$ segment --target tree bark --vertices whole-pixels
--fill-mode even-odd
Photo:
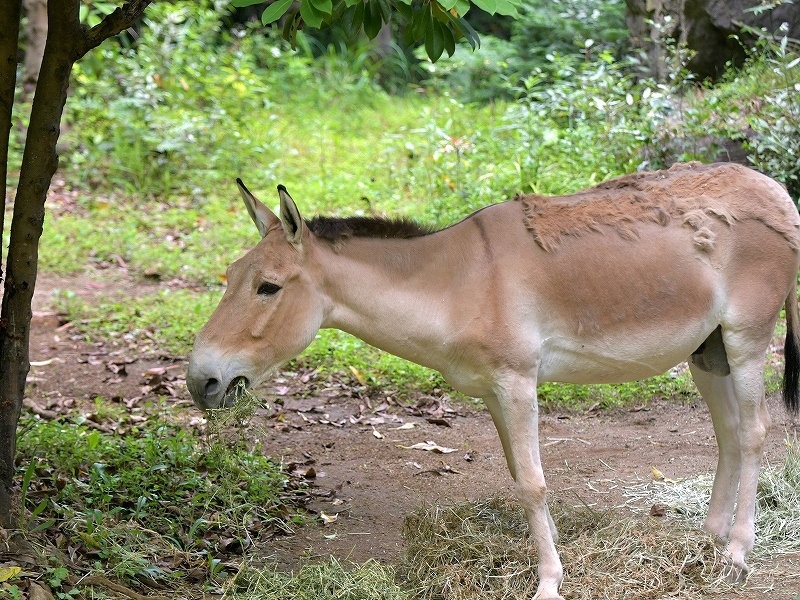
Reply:
[[[140,17],[150,0],[132,0],[106,17],[101,23],[88,31],[79,22],[80,0],[48,0],[48,33],[38,82],[33,102],[11,226],[4,293],[0,318],[0,526],[13,527],[16,522],[11,510],[12,487],[15,468],[16,428],[21,410],[29,364],[29,343],[32,302],[38,267],[38,246],[43,227],[46,195],[58,164],[56,147],[73,64],[101,42],[129,27]]]
[[[7,192],[7,171],[10,135],[12,126],[12,113],[16,82],[17,55],[20,15],[21,0],[9,0],[0,3],[0,180],[2,199],[2,208],[0,212],[0,241],[4,227],[4,220]],[[2,243],[0,243],[0,282],[3,278],[2,259]]]
[[[23,0],[26,14],[28,19],[25,29],[26,45],[24,65],[23,86],[26,94],[33,93],[38,79],[46,41],[48,29],[47,0]]]

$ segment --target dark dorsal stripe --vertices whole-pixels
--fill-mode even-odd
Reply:
[[[316,216],[306,222],[307,226],[317,236],[335,243],[346,240],[351,237],[372,238],[388,238],[399,239],[419,237],[432,233],[437,230],[428,226],[421,225],[409,219],[397,218],[353,217],[340,218],[320,216]]]

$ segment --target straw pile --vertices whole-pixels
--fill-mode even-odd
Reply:
[[[410,593],[401,589],[395,582],[395,574],[393,569],[373,560],[360,565],[344,565],[333,557],[329,561],[304,565],[296,575],[272,571],[265,569],[261,570],[246,568],[239,572],[221,600],[410,600]]]
[[[756,524],[756,544],[752,552],[753,557],[782,555],[800,552],[800,444],[796,438],[786,442],[787,455],[782,468],[764,468],[760,474],[757,495]],[[713,482],[713,475],[709,474],[676,482],[665,482],[653,481],[625,488],[625,495],[645,507],[660,504],[668,508],[668,512],[680,519],[699,527],[705,519]]]
[[[722,573],[722,554],[710,538],[691,526],[655,518],[623,518],[612,511],[598,513],[586,508],[576,509],[557,504],[550,509],[562,538],[557,548],[566,569],[562,594],[572,599],[656,599],[667,595],[677,598],[699,598],[727,587],[720,580]],[[531,543],[525,542],[528,529],[522,509],[501,497],[446,506],[432,505],[418,510],[405,520],[404,535],[408,547],[404,575],[420,597],[429,600],[495,599],[508,600],[533,597],[537,585],[535,553]]]

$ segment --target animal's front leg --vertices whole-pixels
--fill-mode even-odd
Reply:
[[[499,379],[496,392],[497,404],[489,407],[504,446],[508,463],[515,480],[517,496],[524,508],[532,536],[536,544],[539,560],[539,585],[533,600],[560,599],[559,590],[563,577],[563,569],[554,544],[554,527],[546,503],[546,487],[540,459],[538,435],[538,410],[535,375],[529,376],[510,374]]]

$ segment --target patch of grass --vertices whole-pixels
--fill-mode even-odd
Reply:
[[[364,385],[393,388],[399,391],[401,396],[410,392],[434,393],[434,390],[450,389],[441,375],[437,372],[382,351],[351,335],[335,329],[324,329],[319,332],[314,341],[295,362],[317,369],[322,373],[340,372],[351,373]]]
[[[228,587],[224,596],[225,600],[282,600],[290,598],[298,600],[405,600],[414,597],[411,592],[400,587],[395,581],[395,573],[393,568],[372,559],[362,564],[343,564],[332,556],[329,561],[304,565],[296,574],[277,572],[267,569],[259,570],[248,568],[241,570]]]
[[[17,443],[21,464],[28,466],[18,474],[23,488],[23,521],[30,532],[43,532],[47,541],[60,550],[70,546],[74,561],[88,561],[96,570],[129,580],[153,580],[172,587],[186,581],[190,570],[195,582],[225,571],[216,557],[240,554],[244,549],[271,538],[277,531],[291,530],[291,521],[303,522],[295,507],[303,493],[275,461],[262,455],[258,447],[247,447],[240,441],[207,443],[195,429],[169,419],[155,407],[144,408],[157,413],[134,420],[119,411],[114,432],[108,432],[79,416],[50,422],[23,418]]]
[[[698,393],[688,369],[672,370],[664,374],[644,380],[615,384],[580,385],[559,383],[543,383],[538,386],[538,397],[540,405],[547,409],[586,410],[591,407],[604,408],[611,408],[640,405],[645,405],[652,400],[661,399],[676,401],[684,401],[699,397]]]
[[[61,292],[56,298],[57,307],[89,341],[107,340],[118,345],[134,347],[141,353],[154,352],[185,356],[190,353],[196,334],[211,315],[222,294],[220,290],[201,292],[179,289],[165,289],[156,294],[134,298],[102,297],[91,303],[71,292]]]

